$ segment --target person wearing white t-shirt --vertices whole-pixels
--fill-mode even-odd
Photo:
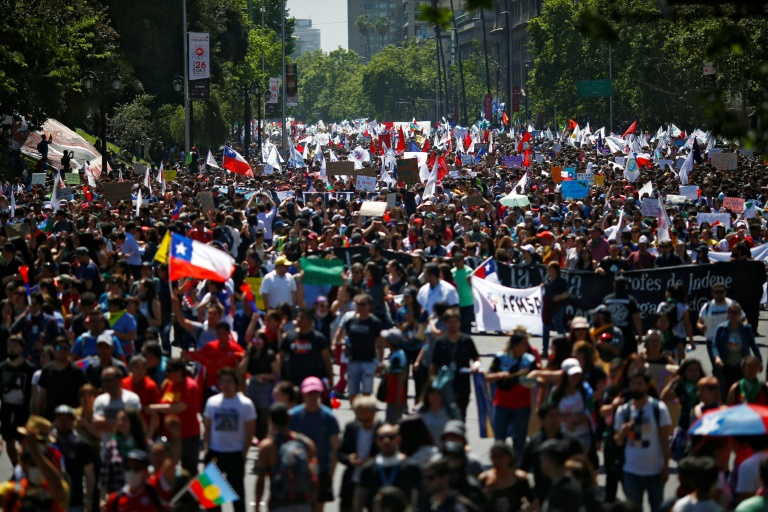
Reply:
[[[266,274],[263,279],[261,285],[260,292],[268,309],[274,309],[286,304],[293,306],[298,304],[297,287],[293,276],[287,273],[288,267],[291,263],[285,256],[279,256],[275,262],[275,270]]]
[[[256,424],[256,411],[252,401],[243,394],[238,391],[239,382],[236,370],[229,368],[225,368],[219,371],[219,388],[222,392],[209,398],[204,409],[205,436],[204,440],[206,464],[213,460],[224,474],[235,492],[240,496],[245,496],[244,485],[246,456],[255,432]],[[245,512],[245,501],[241,499],[233,503],[236,512]]]
[[[98,426],[106,428],[109,422],[113,422],[116,418],[119,411],[124,410],[128,412],[137,412],[141,410],[141,402],[139,397],[136,393],[121,388],[121,383],[122,373],[115,367],[111,366],[104,369],[101,375],[101,381],[104,392],[95,398],[93,406],[94,423]]]
[[[643,508],[643,495],[647,493],[651,511],[657,512],[662,504],[664,484],[668,476],[670,452],[669,440],[672,429],[671,419],[666,405],[661,401],[648,397],[648,391],[650,376],[645,373],[639,373],[630,377],[629,384],[628,402],[618,408],[614,420],[615,442],[620,447],[624,447],[623,486],[627,500]]]
[[[705,332],[708,353],[714,366],[714,359],[712,355],[712,349],[715,339],[715,334],[719,325],[727,320],[727,310],[735,302],[726,296],[726,286],[722,283],[714,283],[711,288],[713,298],[703,305],[699,313],[697,324],[698,329]]]

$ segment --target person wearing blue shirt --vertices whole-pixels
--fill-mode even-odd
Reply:
[[[320,504],[333,501],[332,481],[337,461],[340,427],[331,409],[321,404],[321,395],[325,389],[323,383],[318,377],[311,376],[304,379],[301,386],[303,404],[296,406],[290,410],[290,416],[289,429],[308,436],[316,445],[318,461],[318,487],[319,493],[317,499]]]
[[[131,269],[132,275],[136,278],[140,277],[141,262],[142,264],[141,251],[135,236],[136,232],[136,225],[132,222],[126,223],[126,225],[120,252],[121,252]]]
[[[77,337],[72,347],[71,352],[78,360],[90,356],[97,355],[97,345],[99,337],[104,336],[109,336],[113,341],[117,341],[112,330],[106,330],[106,321],[103,315],[99,312],[94,312],[89,315],[87,319],[89,330]],[[120,343],[114,343],[115,349],[115,355],[119,358],[124,358],[124,353]]]
[[[134,352],[134,344],[137,334],[137,322],[134,316],[125,310],[126,304],[123,298],[114,297],[109,300],[109,312],[107,316],[110,326],[119,341],[121,346],[120,350],[127,356],[132,356]]]
[[[741,360],[752,352],[756,358],[762,362],[762,358],[758,347],[756,343],[751,325],[744,322],[744,316],[740,305],[734,301],[728,308],[726,321],[719,324],[715,332],[715,339],[712,348],[712,357],[714,361],[714,372],[720,382],[722,391],[727,392],[734,383],[739,381],[742,377]]]

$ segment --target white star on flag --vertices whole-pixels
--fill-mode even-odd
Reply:
[[[176,247],[176,253],[180,255],[186,255],[186,246],[183,244],[177,244]]]

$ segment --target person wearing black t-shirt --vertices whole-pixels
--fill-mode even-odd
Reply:
[[[5,442],[9,457],[14,466],[18,461],[15,442],[23,437],[17,433],[17,428],[25,425],[30,413],[31,382],[35,367],[23,358],[23,340],[19,335],[9,336],[7,344],[8,358],[0,364],[0,398],[2,405],[0,405],[0,431]]]
[[[336,341],[338,345],[346,336],[346,351],[349,362],[347,373],[348,381],[348,394],[351,402],[357,394],[371,395],[373,391],[373,381],[378,362],[383,360],[383,343],[380,333],[384,326],[381,320],[372,313],[373,302],[371,297],[366,294],[359,294],[354,298],[356,312],[345,320],[337,333]]]
[[[609,240],[609,254],[600,261],[598,266],[597,273],[604,273],[615,274],[621,271],[627,271],[630,267],[628,262],[621,256],[620,249],[616,241],[617,240]]]
[[[297,318],[297,328],[295,332],[286,335],[280,345],[280,351],[278,355],[278,364],[284,377],[299,387],[305,378],[312,376],[328,380],[327,390],[332,387],[333,374],[328,340],[319,332],[314,329],[314,316],[311,309],[301,309]]]
[[[246,394],[253,402],[257,412],[256,437],[261,440],[266,436],[268,427],[269,410],[272,400],[272,392],[274,385],[280,374],[280,367],[278,361],[278,347],[274,344],[268,342],[265,333],[259,333],[249,345],[245,356],[242,360],[240,366],[240,374],[250,373]]]
[[[86,381],[84,372],[70,361],[71,353],[68,341],[63,337],[58,337],[54,344],[54,360],[42,369],[39,385],[42,389],[39,395],[39,403],[35,406],[48,418],[53,418],[56,407],[63,404],[75,407],[79,407],[79,390]]]
[[[435,377],[444,365],[454,370],[453,385],[454,399],[461,415],[461,420],[465,420],[470,397],[471,386],[470,379],[470,372],[475,371],[473,363],[479,360],[479,354],[474,342],[471,337],[461,332],[461,324],[459,312],[454,309],[450,309],[443,314],[442,318],[446,328],[446,334],[435,341],[430,372],[431,376]]]
[[[67,405],[60,405],[55,410],[55,416],[54,423],[56,428],[54,432],[55,441],[54,445],[62,454],[71,490],[69,500],[69,505],[72,510],[78,509],[86,511],[92,510],[91,502],[95,486],[95,463],[98,455],[92,445],[77,432],[74,428],[76,418],[74,409]]]
[[[623,342],[621,357],[625,357],[637,351],[637,347],[636,334],[642,332],[642,324],[641,313],[636,300],[627,290],[627,280],[623,276],[619,276],[614,279],[614,293],[607,295],[603,300],[603,304],[607,306],[610,311],[614,325],[622,331],[624,343]]]

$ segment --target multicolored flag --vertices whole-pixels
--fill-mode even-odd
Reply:
[[[206,467],[189,485],[187,489],[199,502],[202,508],[208,509],[216,507],[239,500],[240,498],[232,488],[215,463],[211,462]]]

